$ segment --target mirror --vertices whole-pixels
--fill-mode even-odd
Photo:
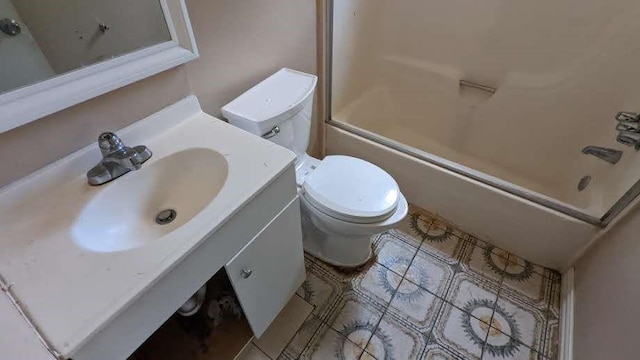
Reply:
[[[0,70],[0,93],[34,83],[134,51],[171,40],[160,2],[156,0],[72,0],[52,1],[30,0],[0,0],[0,51],[2,55]]]
[[[55,1],[33,0],[0,0],[0,99],[0,133],[67,107],[196,58],[198,54],[183,0],[59,0]]]

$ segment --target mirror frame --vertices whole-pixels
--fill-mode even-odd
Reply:
[[[44,80],[40,82],[18,88],[0,95],[0,133],[2,133],[103,94],[195,59],[199,56],[197,47],[184,0],[159,0],[172,40],[145,48]]]

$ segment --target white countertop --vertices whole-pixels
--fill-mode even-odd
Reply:
[[[0,291],[0,351],[2,358],[9,359],[49,360],[55,360],[54,356],[47,350],[43,343],[39,340],[36,332],[28,324],[11,302],[9,298],[4,292]]]
[[[127,145],[146,144],[154,153],[148,165],[170,154],[188,148],[202,148],[213,149],[224,156],[228,164],[228,178],[216,198],[188,223],[153,242],[137,248],[116,252],[92,252],[77,245],[72,239],[71,228],[83,206],[110,184],[94,187],[87,185],[85,173],[102,158],[95,143],[23,179],[0,190],[0,273],[7,283],[12,284],[11,290],[48,343],[63,356],[71,354],[126,307],[209,235],[217,229],[256,194],[294,162],[296,156],[286,149],[236,128],[201,111],[195,97],[190,97],[166,109],[117,132]],[[136,171],[124,176],[136,176]]]

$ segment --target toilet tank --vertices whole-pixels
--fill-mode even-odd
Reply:
[[[231,124],[283,146],[293,151],[299,158],[305,154],[309,143],[314,93],[317,76],[289,69],[283,68],[250,89],[226,105],[221,110],[223,115]]]

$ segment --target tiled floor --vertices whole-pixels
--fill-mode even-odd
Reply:
[[[348,276],[307,255],[307,279],[298,291],[293,305],[287,307],[281,316],[290,320],[277,320],[260,340],[255,340],[244,354],[243,359],[386,359],[525,359],[552,360],[557,358],[560,276],[556,272],[543,268],[455,229],[417,209],[413,209],[411,214],[399,228],[380,235],[376,240],[377,262],[363,273]],[[296,322],[294,311],[302,318]]]

